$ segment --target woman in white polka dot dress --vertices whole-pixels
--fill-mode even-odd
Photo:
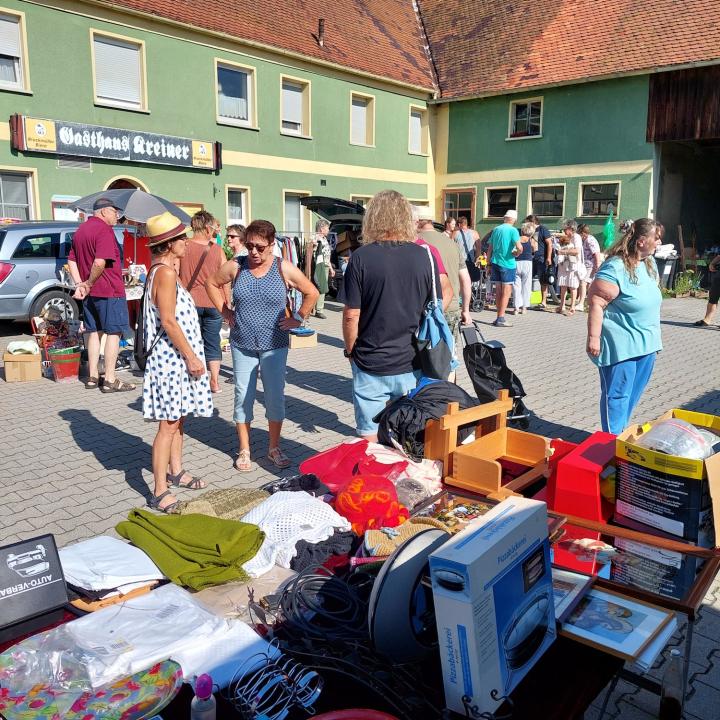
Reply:
[[[168,513],[174,512],[177,502],[167,484],[197,490],[206,486],[202,480],[193,477],[182,468],[183,425],[185,417],[191,413],[203,417],[212,417],[213,405],[198,318],[192,297],[180,283],[175,269],[177,260],[184,255],[186,247],[186,227],[170,212],[148,219],[146,224],[153,264],[146,279],[145,320],[145,347],[148,353],[143,384],[143,415],[146,420],[160,421],[153,447],[152,461],[155,484],[152,498],[148,502],[149,507]]]

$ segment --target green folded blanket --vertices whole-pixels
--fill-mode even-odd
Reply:
[[[137,509],[130,512],[127,521],[120,522],[116,527],[117,532],[145,552],[168,578],[177,584],[196,590],[228,582],[249,579],[242,568],[243,564],[253,558],[261,547],[265,535],[256,525],[197,514],[158,516],[146,510]]]

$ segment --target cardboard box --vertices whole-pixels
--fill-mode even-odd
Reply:
[[[3,358],[6,382],[19,382],[39,380],[42,376],[41,354],[14,354],[4,353]]]
[[[547,509],[544,503],[520,497],[512,497],[503,501],[452,538],[432,554],[429,561],[442,666],[446,706],[461,715],[466,716],[464,697],[470,698],[469,704],[477,707],[478,714],[494,712],[554,640],[556,635],[547,522]]]
[[[644,432],[662,419],[677,418],[720,433],[720,417],[678,409],[672,409],[647,426],[633,425],[618,436],[616,442],[617,474],[615,520],[639,530],[645,525],[705,547],[714,547],[720,536],[720,452],[704,460],[693,460],[654,451],[637,445],[637,441]]]
[[[291,332],[289,334],[289,348],[292,349],[308,348],[317,346],[317,333],[315,332],[309,335],[297,335]]]

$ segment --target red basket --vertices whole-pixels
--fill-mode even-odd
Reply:
[[[54,377],[56,382],[68,382],[77,381],[79,373],[81,353],[79,348],[67,348],[60,350],[49,348],[48,355],[52,366]]]

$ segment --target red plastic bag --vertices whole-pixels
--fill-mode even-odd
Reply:
[[[372,528],[395,527],[409,519],[409,511],[399,503],[395,487],[391,481],[384,477],[375,475],[355,475],[338,492],[334,503],[335,511],[350,521],[353,532],[359,535]]]
[[[300,474],[313,473],[334,493],[342,486],[348,482],[357,471],[358,464],[365,459],[369,442],[363,439],[356,441],[348,441],[313,456],[301,463],[299,467]]]

